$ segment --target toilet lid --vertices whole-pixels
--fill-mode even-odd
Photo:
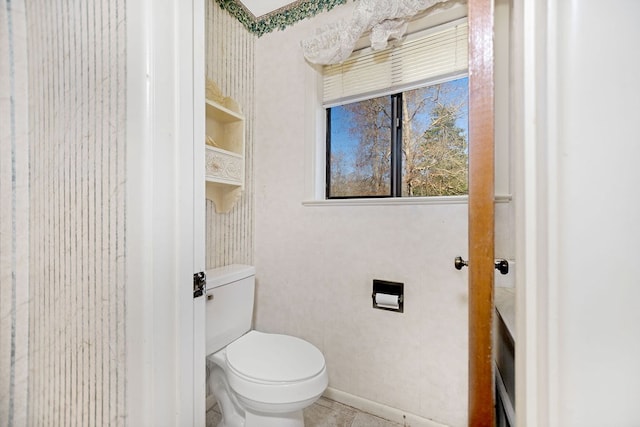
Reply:
[[[227,364],[238,373],[255,380],[269,382],[290,382],[301,381],[317,375],[324,369],[325,361],[321,352],[313,345],[301,339],[285,335],[263,333],[255,331],[251,331],[227,346],[226,353]]]

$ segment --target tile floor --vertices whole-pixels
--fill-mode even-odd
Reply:
[[[305,427],[402,427],[401,424],[395,423],[361,411],[326,398],[321,397],[318,401],[304,411]],[[217,427],[221,417],[217,405],[216,405],[206,413],[206,427]]]

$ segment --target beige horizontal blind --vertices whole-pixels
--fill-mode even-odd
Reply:
[[[329,107],[372,97],[385,95],[413,88],[468,72],[468,27],[466,18],[433,28],[409,35],[400,45],[380,51],[374,51],[368,47],[356,52],[343,63],[325,66],[323,70],[323,106]]]

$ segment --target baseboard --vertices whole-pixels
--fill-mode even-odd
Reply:
[[[409,413],[360,397],[329,387],[323,395],[327,398],[377,416],[403,425],[407,427],[448,427],[445,425],[434,421],[414,414]]]

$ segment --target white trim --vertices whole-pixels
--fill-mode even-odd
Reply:
[[[127,100],[127,138],[126,151],[127,155],[126,222],[126,249],[127,281],[125,301],[126,305],[126,360],[127,380],[126,391],[127,425],[134,426],[152,425],[152,357],[153,347],[150,338],[153,326],[153,313],[150,305],[146,303],[146,296],[152,293],[153,262],[152,257],[152,240],[147,238],[153,235],[152,223],[146,220],[146,213],[152,210],[152,175],[152,140],[150,136],[152,126],[151,95],[148,77],[151,65],[151,28],[150,0],[144,0],[137,2],[126,2],[126,15],[129,22],[136,22],[135,31],[131,25],[127,27]]]
[[[522,112],[512,121],[519,127],[514,140],[523,142],[516,145],[515,168],[516,192],[516,258],[521,266],[516,272],[516,381],[516,424],[520,426],[557,426],[557,378],[557,335],[556,331],[557,301],[552,284],[558,283],[556,266],[557,246],[556,235],[558,199],[552,184],[556,182],[557,168],[552,147],[556,144],[554,130],[557,101],[555,93],[555,50],[553,41],[558,37],[554,12],[547,1],[525,0],[521,5],[516,1],[514,17],[514,40],[515,92],[521,94],[511,109]]]
[[[537,412],[536,347],[537,339],[535,286],[525,287],[526,282],[535,284],[535,250],[536,236],[532,232],[535,228],[535,202],[532,198],[535,190],[535,122],[530,119],[535,118],[535,74],[527,80],[524,75],[535,67],[536,27],[535,0],[514,3],[514,22],[512,26],[514,33],[514,67],[515,95],[522,93],[521,97],[515,100],[514,111],[521,114],[512,120],[515,123],[523,122],[516,132],[515,138],[524,142],[516,145],[514,176],[517,196],[516,207],[516,237],[516,257],[525,268],[520,268],[516,273],[516,336],[520,338],[515,343],[516,381],[516,424],[520,426],[537,426],[539,418]],[[531,266],[527,271],[526,266]]]
[[[175,23],[176,91],[175,113],[178,127],[175,156],[178,163],[175,182],[177,202],[174,206],[177,225],[178,262],[176,298],[177,307],[176,324],[177,335],[175,341],[177,357],[178,385],[178,425],[205,426],[205,400],[204,379],[205,365],[204,350],[200,358],[196,356],[196,348],[203,350],[204,344],[204,323],[198,323],[199,329],[195,329],[195,320],[201,318],[193,311],[196,306],[200,308],[200,316],[204,317],[204,297],[197,302],[193,298],[192,275],[198,271],[195,258],[196,247],[194,242],[196,201],[203,203],[203,194],[196,198],[195,190],[204,184],[204,165],[198,168],[194,164],[196,147],[202,147],[204,139],[203,117],[195,117],[195,111],[202,111],[204,103],[204,67],[203,62],[204,48],[195,55],[194,46],[196,34],[204,38],[204,6],[202,0],[192,0],[175,2]],[[196,60],[201,65],[200,69],[195,69]],[[198,205],[201,209],[199,213],[204,215],[204,208]],[[199,12],[199,21],[194,19]]]
[[[205,214],[206,210],[205,201],[205,149],[204,144],[205,134],[205,0],[193,0],[193,67],[192,71],[193,85],[193,145],[194,153],[192,160],[193,192],[194,196],[193,205],[193,272],[206,271],[205,250]],[[201,297],[193,301],[193,316],[191,325],[186,318],[182,319],[185,327],[190,327],[194,330],[193,356],[192,369],[194,378],[193,385],[193,396],[194,426],[204,426],[206,422],[207,403],[206,398],[206,377],[205,318],[205,298]]]
[[[324,393],[325,397],[340,403],[350,406],[359,410],[400,424],[404,426],[419,427],[446,427],[446,425],[419,416],[414,414],[357,396],[329,387]]]
[[[468,204],[468,196],[435,196],[433,197],[400,197],[378,198],[331,199],[321,200],[309,200],[301,202],[303,206],[317,207],[318,206],[392,206],[415,205],[434,205],[457,204]],[[507,203],[511,201],[511,195],[495,195],[495,203]]]
[[[127,260],[126,308],[127,424],[132,426],[163,425],[193,425],[193,333],[193,301],[191,297],[191,277],[193,265],[193,117],[192,3],[178,0],[144,0],[140,2],[127,2],[127,21],[136,24],[127,26],[127,211],[126,226]]]
[[[326,157],[325,142],[325,130],[326,126],[324,122],[325,118],[324,108],[322,108],[320,95],[322,84],[321,70],[318,68],[306,63],[305,72],[305,112],[304,116],[305,136],[304,142],[305,150],[305,188],[306,198],[312,200],[319,200],[323,199],[325,176],[325,161]]]

